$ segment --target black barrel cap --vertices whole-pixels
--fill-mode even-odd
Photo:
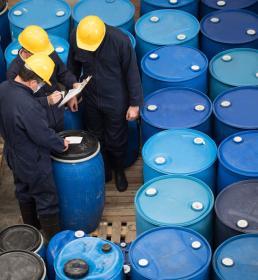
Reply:
[[[9,251],[0,254],[0,279],[5,280],[40,280],[44,277],[45,268],[43,260],[39,256],[34,253],[26,251]]]
[[[84,277],[88,274],[89,270],[89,266],[88,265],[84,260],[80,259],[74,259],[69,261],[65,264],[64,271],[65,275],[70,278],[73,279],[80,279]]]
[[[108,243],[106,243],[102,245],[102,251],[105,253],[107,253],[111,251],[112,250],[112,246]]]
[[[40,232],[35,228],[29,225],[22,224],[24,225],[17,225],[11,226],[6,228],[0,232],[0,251],[3,252],[8,251],[15,250],[36,251],[39,247],[41,245],[42,239]]]
[[[3,11],[7,4],[7,1],[5,0],[0,0],[0,12]]]
[[[97,151],[98,147],[98,141],[96,137],[89,133],[82,130],[67,130],[69,131],[65,131],[58,133],[62,138],[70,137],[72,136],[83,137],[83,138],[80,144],[71,144],[70,143],[69,148],[66,152],[60,153],[53,153],[53,156],[58,159],[63,160],[78,160],[87,158],[94,154]]]

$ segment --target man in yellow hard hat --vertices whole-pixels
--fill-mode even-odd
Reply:
[[[63,130],[64,122],[64,107],[58,108],[58,103],[61,97],[60,88],[58,83],[63,84],[66,88],[70,88],[77,87],[78,85],[76,78],[66,67],[55,51],[49,39],[48,35],[45,30],[38,26],[32,25],[25,28],[20,34],[18,38],[19,42],[22,47],[19,52],[19,55],[14,59],[9,68],[7,72],[7,79],[14,79],[23,65],[25,60],[33,54],[44,54],[49,55],[54,62],[55,66],[53,73],[50,79],[52,85],[45,84],[40,88],[35,96],[39,98],[40,103],[46,108],[50,127],[54,129],[58,132]]]
[[[68,148],[69,143],[57,135],[53,129],[49,128],[46,112],[39,102],[35,99],[34,94],[43,82],[51,86],[50,79],[53,73],[55,66],[54,62],[46,55],[40,54],[36,54],[31,56],[25,61],[25,65],[21,66],[18,74],[14,80],[9,80],[0,84],[0,132],[5,142],[5,153],[6,160],[13,173],[16,190],[16,194],[20,207],[22,216],[24,223],[29,224],[38,228],[42,228],[47,238],[49,238],[59,230],[58,200],[52,173],[52,167],[50,155],[51,151],[62,152]]]
[[[84,116],[85,126],[101,140],[105,165],[106,177],[106,181],[110,180],[112,174],[109,167],[110,162],[115,172],[115,180],[118,191],[125,191],[128,185],[124,170],[124,165],[128,136],[128,126],[127,121],[131,121],[137,119],[139,115],[139,107],[142,103],[142,88],[134,50],[128,37],[118,29],[107,25],[97,16],[88,16],[81,20],[78,26],[71,34],[69,59],[68,66],[72,72],[76,74],[77,78],[84,78],[91,74],[93,78],[83,94]],[[70,103],[71,106],[77,103],[76,97]]]

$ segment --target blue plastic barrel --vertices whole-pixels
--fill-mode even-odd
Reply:
[[[213,279],[216,280],[252,280],[257,279],[258,271],[258,234],[246,234],[244,235],[236,236],[224,242],[215,252],[213,259],[213,267],[215,274]]]
[[[208,61],[205,55],[198,50],[190,47],[182,46],[167,46],[151,51],[144,56],[141,62],[143,90],[145,96],[159,89],[167,87],[187,87],[199,90],[204,93],[207,93],[208,88]]]
[[[78,111],[74,112],[73,112],[67,107],[65,108],[64,115],[64,130],[82,130],[83,128],[83,108],[82,104],[79,104]]]
[[[119,27],[129,31],[130,32],[134,32],[134,23],[135,7],[130,1],[126,0],[80,0],[74,7],[73,11],[73,15],[74,25],[77,26],[80,21],[85,17],[91,15],[96,15],[102,19],[106,24],[116,27]]]
[[[128,31],[122,28],[121,29],[123,32],[124,33],[128,36],[131,42],[134,49],[135,49],[136,45],[136,40],[134,36]]]
[[[8,14],[8,2],[5,0],[1,1],[0,2],[0,48],[4,51],[8,44],[10,43],[11,39],[10,29],[9,25]]]
[[[175,9],[182,10],[189,13],[193,14],[196,18],[198,15],[198,1],[194,0],[141,0],[141,13],[142,15],[149,12],[156,10],[163,9]]]
[[[238,9],[247,9],[256,13],[258,13],[258,4],[257,0],[221,0],[201,0],[200,5],[200,11],[201,17],[202,17],[211,12],[218,10]]]
[[[36,25],[40,26],[46,30],[50,34],[61,37],[69,41],[70,27],[70,23],[71,9],[69,5],[66,1],[60,0],[23,0],[14,5],[9,11],[8,17],[9,17],[11,31],[13,39],[17,39],[19,34],[25,28],[29,25]]]
[[[144,55],[150,51],[162,46],[169,45],[184,45],[193,47],[198,49],[198,35],[200,27],[198,20],[192,15],[186,12],[178,10],[172,10],[165,9],[161,10],[157,10],[146,14],[139,18],[135,25],[135,29],[137,45],[136,48],[138,59],[140,62]]]
[[[44,240],[42,235],[39,230],[29,225],[23,224],[19,225],[15,225],[8,227],[4,229],[0,232],[0,252],[3,252],[15,250],[21,250],[33,252],[39,255],[43,258],[45,258],[46,249],[44,244]]]
[[[152,136],[144,145],[142,150],[143,164],[143,169],[144,183],[158,176],[171,174],[178,175],[190,175],[200,179],[213,189],[214,189],[215,179],[215,163],[217,155],[217,147],[213,140],[205,134],[196,130],[186,129],[172,129],[170,130],[162,131]]]
[[[211,190],[205,183],[198,179],[190,176],[171,175],[167,175],[152,179],[144,184],[138,191],[135,197],[136,223],[137,235],[138,235],[152,228],[164,226],[181,226],[190,228],[195,230],[204,236],[209,241],[211,241],[213,232],[212,222],[214,198]]]
[[[258,116],[257,112],[258,96],[258,87],[238,87],[227,91],[218,96],[214,102],[213,109],[215,117],[215,130],[214,132],[216,140],[218,143],[233,134],[243,130],[252,130],[258,129]]]
[[[258,86],[258,49],[239,49],[232,49],[221,53],[217,55],[211,60],[210,65],[210,89],[209,93],[212,100],[213,100],[224,91],[234,87],[245,86]]]
[[[51,280],[55,280],[56,276],[54,268],[54,261],[58,256],[58,255],[64,246],[72,241],[73,241],[79,238],[83,238],[86,234],[82,231],[75,231],[65,230],[67,231],[62,231],[56,234],[50,241],[48,245],[46,256],[47,262],[47,269],[48,279]]]
[[[41,257],[40,257],[34,253],[26,251],[20,251],[14,250],[16,251],[8,251],[0,254],[0,263],[1,279],[9,279],[22,280],[26,279],[35,280],[47,280],[46,273],[46,268],[43,261]]]
[[[0,48],[0,82],[4,81],[6,78],[6,65],[3,52],[2,51],[1,46]]]
[[[211,13],[202,19],[201,24],[201,50],[207,55],[208,59],[210,59],[217,54],[228,49],[235,48],[257,48],[258,44],[258,15],[249,11],[245,10],[223,10]]]
[[[153,229],[142,234],[134,241],[130,247],[129,254],[129,259],[132,267],[131,280],[138,280],[177,279],[198,280],[209,280],[209,269],[212,255],[210,246],[209,245],[205,238],[193,230],[187,228],[177,227],[160,227],[162,228]]]
[[[251,179],[255,179],[258,178],[258,156],[257,158],[258,150],[258,133],[257,129],[252,131],[245,131],[234,134],[225,139],[220,145],[218,149],[218,161],[219,159],[217,182],[217,191],[219,192],[227,186],[235,182]]]
[[[153,93],[147,96],[144,101],[144,105],[141,110],[141,115],[142,141],[144,143],[153,135],[163,130],[172,129],[192,128],[203,132],[207,134],[211,134],[211,122],[212,104],[208,97],[199,91],[187,88],[164,88]]]
[[[59,254],[54,264],[56,275],[56,280],[75,279],[87,280],[94,279],[123,280],[123,255],[121,249],[116,245],[109,241],[98,238],[90,237],[85,237],[71,242],[64,247]]]
[[[101,218],[104,206],[104,169],[103,160],[100,151],[100,145],[94,137],[83,131],[69,130],[70,131],[61,132],[60,136],[64,138],[71,137],[75,137],[75,141],[79,144],[71,144],[66,152],[59,154],[53,154],[53,172],[59,198],[59,206],[60,210],[61,226],[63,230],[67,229],[74,230],[83,230],[87,233],[94,231],[97,227]]]
[[[258,212],[256,211],[257,207],[258,195],[258,180],[247,180],[245,181],[237,182],[225,188],[218,196],[215,203],[216,221],[215,235],[216,239],[216,244],[219,245],[227,239],[236,235],[247,233],[258,233]]]

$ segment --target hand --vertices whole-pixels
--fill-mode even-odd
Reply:
[[[78,111],[78,102],[76,97],[73,97],[72,99],[68,101],[68,106],[72,112],[74,112]]]
[[[80,87],[81,84],[79,83],[74,83],[73,86],[74,89]]]
[[[56,104],[61,100],[62,96],[61,92],[57,91],[55,91],[55,92],[48,96],[47,98],[48,104],[52,106]]]
[[[64,152],[68,150],[70,142],[68,140],[64,139],[64,147],[65,147],[63,151],[64,151]]]
[[[130,106],[128,109],[126,116],[126,120],[128,121],[132,121],[137,119],[139,116],[139,106]]]

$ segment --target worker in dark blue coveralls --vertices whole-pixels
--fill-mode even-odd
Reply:
[[[8,164],[13,172],[16,190],[16,196],[18,200],[21,211],[23,222],[42,229],[48,239],[54,234],[59,231],[59,214],[58,201],[56,189],[52,173],[52,167],[50,155],[51,151],[61,152],[68,149],[69,143],[57,135],[54,130],[48,127],[48,123],[46,111],[34,96],[40,88],[46,83],[51,86],[50,78],[54,70],[55,64],[48,56],[41,54],[35,54],[26,60],[26,65],[22,66],[14,80],[9,80],[0,84],[0,132],[5,142],[5,149],[4,153]]]
[[[141,106],[143,97],[141,83],[135,53],[128,37],[118,29],[104,24],[102,20],[96,16],[88,16],[81,20],[77,28],[72,32],[70,42],[70,50],[68,64],[68,68],[76,75],[77,79],[86,77],[92,74],[92,79],[83,94],[84,120],[86,128],[97,136],[101,142],[105,165],[106,181],[112,180],[112,176],[110,165],[114,169],[116,186],[119,191],[125,191],[128,185],[124,170],[124,166],[128,137],[128,125],[127,121],[132,121],[138,118],[139,114],[139,107]],[[69,102],[70,110],[77,110],[77,101],[75,97]]]
[[[19,52],[19,54],[12,62],[7,72],[7,79],[15,79],[15,78],[24,64],[24,60],[31,56],[33,54],[39,53],[49,55],[55,64],[55,68],[52,76],[50,80],[51,82],[51,86],[47,84],[39,90],[35,96],[39,98],[38,101],[46,108],[49,122],[49,126],[57,132],[64,130],[64,107],[58,108],[57,100],[60,100],[60,87],[59,83],[63,85],[68,89],[75,88],[79,85],[77,82],[76,77],[67,69],[65,65],[59,57],[51,43],[45,30],[38,26],[32,25],[25,28],[20,34],[18,38],[19,42],[22,47]]]

